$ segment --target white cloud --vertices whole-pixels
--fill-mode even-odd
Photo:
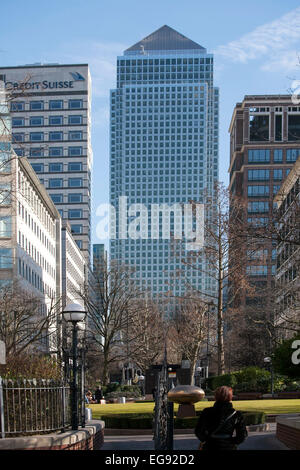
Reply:
[[[238,63],[246,63],[252,60],[262,59],[267,56],[267,59],[261,68],[267,71],[273,71],[283,67],[288,70],[295,66],[298,54],[294,47],[300,40],[300,6],[276,20],[258,27],[240,38],[225,45],[219,46],[214,52],[219,58]]]

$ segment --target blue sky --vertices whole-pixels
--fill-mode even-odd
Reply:
[[[300,53],[300,3],[292,0],[255,0],[244,2],[234,0],[209,2],[200,0],[156,0],[145,2],[134,0],[53,0],[49,2],[34,0],[15,0],[1,5],[0,66],[13,66],[37,62],[90,63],[93,86],[92,103],[92,140],[94,157],[92,207],[92,243],[100,243],[95,234],[95,228],[98,221],[95,213],[98,205],[108,201],[109,179],[109,90],[115,87],[116,56],[121,55],[126,48],[166,24],[205,47],[215,55],[215,85],[220,88],[220,179],[228,184],[229,140],[228,128],[235,103],[242,100],[245,94],[287,93],[293,79],[300,79],[299,59]]]

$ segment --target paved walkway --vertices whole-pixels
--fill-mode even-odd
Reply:
[[[105,439],[104,445],[101,450],[109,451],[112,450],[154,450],[154,443],[151,435],[140,435],[136,436],[106,436]],[[251,432],[245,442],[239,446],[239,450],[289,450],[286,446],[276,439],[275,432],[275,424],[270,424],[270,431],[264,432]],[[198,446],[199,442],[192,434],[188,435],[174,435],[174,450],[196,450]]]

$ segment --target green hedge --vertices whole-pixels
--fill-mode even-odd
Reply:
[[[153,425],[153,413],[148,413],[146,414],[130,414],[110,415],[106,415],[100,418],[104,420],[106,428],[119,429],[152,429]],[[196,417],[180,418],[175,417],[174,422],[174,429],[195,429],[199,415],[198,412]],[[242,412],[245,422],[247,426],[254,424],[261,424],[265,422],[265,412]]]
[[[268,370],[253,366],[229,373],[219,376],[213,376],[206,379],[206,387],[213,390],[223,385],[233,387],[234,393],[243,392],[253,392],[270,393],[271,385],[271,375]],[[287,378],[276,374],[274,377],[274,388],[275,392],[283,390],[287,382]]]

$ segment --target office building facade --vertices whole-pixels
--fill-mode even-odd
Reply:
[[[243,101],[235,106],[230,126],[230,192],[231,198],[237,197],[243,199],[245,208],[243,215],[245,226],[262,228],[270,225],[275,217],[275,205],[274,198],[278,192],[282,183],[288,176],[300,152],[300,108],[292,104],[291,96],[273,95],[246,95]],[[259,239],[259,247],[253,251],[250,246],[245,244],[245,257],[247,261],[245,267],[245,275],[250,285],[254,288],[254,292],[241,291],[240,285],[229,285],[229,294],[240,314],[245,319],[254,315],[262,332],[261,340],[266,342],[265,353],[270,353],[271,347],[268,330],[274,322],[274,303],[277,250],[276,240],[269,237]],[[250,343],[255,341],[256,337],[253,333]],[[248,331],[255,324],[250,322],[248,326]],[[257,237],[254,243],[258,243]]]
[[[68,65],[50,65],[35,64],[26,66],[12,67],[0,67],[0,79],[5,82],[6,88],[9,96],[12,119],[12,125],[13,147],[18,156],[26,156],[48,192],[63,219],[68,220],[75,240],[88,262],[90,257],[90,221],[91,175],[92,157],[90,129],[91,83],[88,65],[84,64]]]
[[[181,295],[187,283],[203,292],[214,291],[213,280],[198,269],[193,269],[182,262],[188,253],[184,242],[178,255],[174,255],[172,236],[177,229],[175,217],[170,216],[170,225],[162,226],[160,208],[169,208],[175,204],[187,204],[192,200],[203,204],[205,194],[211,195],[215,183],[218,179],[218,89],[213,86],[213,56],[202,47],[166,25],[124,51],[124,56],[117,57],[117,88],[111,91],[110,172],[110,203],[117,211],[112,219],[110,250],[110,257],[136,268],[136,281],[141,288],[148,289],[155,295],[169,291],[176,295]],[[140,234],[135,237],[125,223],[132,220],[135,210],[141,218]],[[151,213],[152,204],[160,206],[156,214]],[[198,262],[203,262],[200,252]]]
[[[284,338],[293,337],[296,332],[300,330],[300,248],[299,244],[300,222],[300,156],[297,160],[274,199],[278,208],[279,218],[278,216],[279,226],[280,240],[277,246],[277,259],[276,280],[275,284],[276,292],[276,312],[275,323],[278,330],[278,338]]]

